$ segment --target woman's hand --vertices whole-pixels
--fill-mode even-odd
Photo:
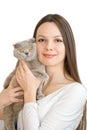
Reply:
[[[23,95],[23,92],[21,88],[20,87],[12,88],[8,86],[8,88],[4,89],[0,94],[0,108],[4,108],[4,107],[9,105],[15,102],[22,102],[23,100],[24,99],[19,99],[16,97]]]
[[[22,88],[17,86],[18,87],[12,88],[12,86],[11,85],[15,77],[14,76],[11,80],[9,85],[8,88],[5,89],[1,91],[0,96],[0,119],[3,119],[3,108],[13,103],[22,102],[23,102],[23,99],[21,99],[17,98],[24,95]]]
[[[24,99],[20,99],[17,97],[22,96],[23,96],[24,92],[23,94],[23,89],[21,87],[17,86],[16,85],[14,89],[12,86],[13,82],[15,78],[15,76],[13,77],[12,78],[9,84],[9,85],[6,89],[2,90],[2,92],[0,94],[0,109],[2,106],[2,108],[16,102],[22,102],[23,100]]]
[[[37,79],[32,73],[24,62],[25,61],[21,61],[20,60],[19,65],[17,68],[16,74],[16,78],[19,84],[24,91],[24,96],[25,102],[36,101],[36,93],[37,89],[39,86],[41,81],[39,80],[41,79]]]

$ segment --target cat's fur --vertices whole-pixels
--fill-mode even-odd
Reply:
[[[18,60],[17,64],[15,68],[11,74],[7,77],[4,84],[4,88],[7,88],[8,87],[11,80],[13,76],[15,76],[15,75],[16,69],[19,63],[19,60],[23,60],[25,61],[27,65],[35,76],[41,79],[42,79],[42,83],[46,83],[46,82],[48,79],[48,75],[47,75],[45,70],[45,66],[41,64],[38,60],[36,46],[35,39],[31,38],[32,39],[21,41],[23,42],[19,42],[15,44],[14,45],[14,55]],[[15,130],[14,124],[17,119],[19,111],[22,109],[24,103],[22,102],[23,103],[19,102],[21,103],[14,103],[4,108],[3,114],[4,120],[4,129],[2,130]],[[15,87],[19,86],[17,82],[15,77],[14,78],[11,83],[11,87]]]

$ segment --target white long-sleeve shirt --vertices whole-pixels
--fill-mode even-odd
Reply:
[[[80,122],[81,119],[83,114],[84,105],[86,101],[87,97],[87,92],[84,86],[79,83],[75,82],[77,83],[72,83],[67,85],[46,96],[43,95],[40,89],[40,97],[42,94],[42,98],[41,98],[35,102],[33,102],[25,103],[25,104],[22,111],[19,113],[18,122],[18,129],[16,130],[75,130]]]

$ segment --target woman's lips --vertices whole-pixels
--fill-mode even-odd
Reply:
[[[52,58],[56,56],[56,54],[42,54],[47,58]]]

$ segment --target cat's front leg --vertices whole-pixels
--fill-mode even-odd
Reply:
[[[7,129],[4,125],[4,128],[1,130],[7,130]]]
[[[4,126],[5,127],[1,130],[17,130],[14,128],[14,124],[13,126],[6,126],[8,125]]]
[[[10,105],[4,108],[3,115],[4,125],[4,129],[2,130],[15,130],[14,122],[15,116],[13,110],[13,104]]]

